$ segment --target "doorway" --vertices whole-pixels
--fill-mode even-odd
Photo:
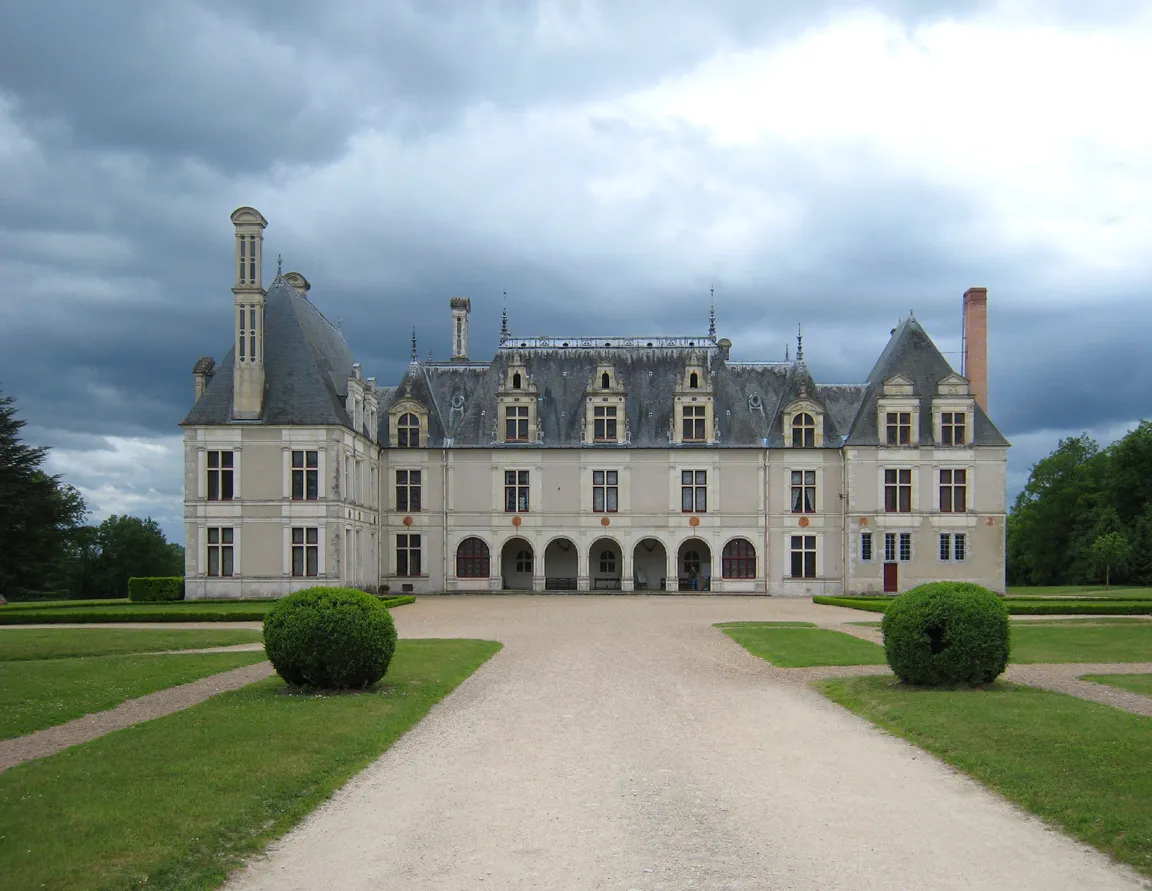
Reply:
[[[897,593],[898,589],[898,564],[895,562],[888,562],[884,564],[883,583],[883,589],[885,593]]]

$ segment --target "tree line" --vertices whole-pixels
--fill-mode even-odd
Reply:
[[[1086,434],[1061,440],[1055,450],[1033,467],[1027,484],[1017,497],[1007,520],[1007,572],[1009,585],[1076,585],[1102,582],[1152,586],[1152,421],[1142,421],[1136,429],[1104,449]]]
[[[156,521],[129,516],[111,516],[97,526],[84,524],[89,511],[79,491],[42,469],[49,449],[28,445],[20,438],[25,422],[17,416],[14,399],[0,392],[0,595],[8,600],[127,597],[127,580],[133,576],[175,576],[184,574],[184,547],[168,542]]]

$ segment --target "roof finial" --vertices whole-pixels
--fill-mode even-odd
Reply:
[[[715,294],[714,284],[710,290],[712,299],[710,311],[709,330],[709,336],[713,339],[715,339],[716,333],[716,325],[715,302],[714,294]]]
[[[505,304],[502,310],[502,318],[500,338],[500,343],[502,344],[506,342],[509,336],[507,310],[506,306],[507,298],[507,292],[503,291],[504,303]]]
[[[277,276],[280,276],[282,272],[282,255],[278,253],[277,258]]]
[[[796,362],[803,362],[803,342],[802,327],[798,325]]]
[[[414,362],[418,361],[416,330],[413,325],[411,341],[411,360]]]
[[[790,345],[786,342],[785,355],[785,362],[790,361]]]

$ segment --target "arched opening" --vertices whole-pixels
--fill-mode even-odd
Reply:
[[[812,415],[802,411],[794,417],[792,424],[792,446],[798,448],[813,448],[815,444],[815,424]]]
[[[689,384],[689,388],[693,389],[697,389],[699,386],[699,377],[697,372],[692,372],[690,375]]]
[[[742,538],[737,538],[726,543],[722,553],[722,577],[726,579],[756,579],[756,551],[751,542]]]
[[[488,546],[482,539],[475,537],[470,537],[461,542],[457,549],[456,558],[456,574],[458,579],[488,579],[490,575],[490,554]]]
[[[710,591],[712,573],[710,548],[704,540],[692,537],[681,544],[677,555],[678,589],[682,591]]]
[[[402,448],[417,448],[420,444],[420,427],[419,418],[414,413],[405,413],[399,418],[397,433],[397,445]]]
[[[523,538],[513,538],[504,544],[501,553],[502,589],[507,590],[533,590],[534,554],[531,544]]]
[[[608,372],[604,372],[601,376],[601,389],[605,390],[610,389],[610,376]]]
[[[667,553],[664,544],[656,538],[645,538],[635,546],[633,557],[633,576],[635,590],[666,590]]]
[[[545,548],[544,559],[545,590],[576,591],[578,586],[579,562],[578,550],[572,541],[566,538],[562,538],[551,541]]]
[[[520,373],[516,372],[513,376],[512,381],[512,388],[517,390],[522,388],[522,378]]]
[[[589,550],[589,570],[590,586],[592,590],[620,590],[623,566],[622,555],[619,545],[614,540],[603,538],[593,543]]]

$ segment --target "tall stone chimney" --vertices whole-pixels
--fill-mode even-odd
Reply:
[[[969,379],[973,396],[977,404],[987,413],[988,409],[987,330],[987,287],[973,287],[965,291],[963,299],[963,374]]]
[[[451,358],[455,361],[468,361],[468,324],[471,305],[470,298],[466,297],[451,297],[450,301],[453,328]]]

